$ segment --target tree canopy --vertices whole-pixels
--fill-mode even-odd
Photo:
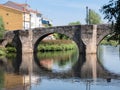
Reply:
[[[101,19],[100,15],[93,10],[90,10],[89,13],[89,23],[92,24],[100,24],[101,23]]]
[[[89,9],[89,14],[87,19],[86,17],[86,22],[87,22],[90,24],[100,24],[101,23],[101,19],[100,15],[93,10]],[[88,20],[89,21],[87,21],[87,20]]]
[[[1,16],[0,18],[0,40],[2,38],[5,30],[4,29],[4,24]]]
[[[74,22],[71,22],[67,25],[78,25],[82,24],[78,21]]]
[[[103,18],[108,19],[108,21],[112,23],[113,26],[114,24],[114,29],[113,34],[110,39],[114,39],[119,41],[119,45],[120,43],[120,0],[110,0],[108,3],[108,4],[103,5],[102,9],[100,10],[104,13],[102,14],[105,14],[105,17]]]

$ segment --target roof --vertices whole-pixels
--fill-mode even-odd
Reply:
[[[23,12],[19,10],[11,7],[0,4],[1,7],[3,7],[15,10],[22,13]]]
[[[23,12],[27,12],[27,9],[24,8],[27,7],[27,4],[20,4],[10,1],[9,1],[4,4],[3,5],[14,8],[15,9],[19,10]]]
[[[24,3],[22,4],[10,1],[9,1],[4,4],[3,5],[14,8],[15,9],[19,10],[23,12],[32,12],[38,14],[39,14],[41,13],[36,10],[31,9],[29,5]]]

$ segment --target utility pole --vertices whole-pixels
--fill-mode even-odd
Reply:
[[[90,15],[91,17],[91,9],[89,9],[89,13],[88,20],[89,24],[91,24]]]
[[[88,6],[86,6],[86,20],[87,26],[89,23],[89,13]]]

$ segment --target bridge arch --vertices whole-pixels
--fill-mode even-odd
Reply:
[[[67,36],[71,39],[77,44],[79,51],[79,53],[96,53],[97,47],[102,39],[107,35],[111,33],[112,32],[111,27],[111,25],[101,24],[103,25],[81,25],[65,26],[60,26],[44,28],[37,28],[30,30],[22,30],[10,31],[6,34],[4,39],[5,39],[4,43],[6,41],[13,40],[17,45],[18,49],[22,48],[22,52],[24,53],[31,52],[35,51],[37,45],[40,40],[50,34],[54,33],[58,33],[63,34]],[[91,45],[92,47],[93,49],[91,49]],[[95,38],[92,37],[95,36]],[[95,42],[95,43],[92,42],[96,41]],[[13,39],[14,37],[14,41]],[[92,50],[94,49],[94,51]],[[87,52],[88,51],[90,52]]]
[[[63,34],[67,36],[72,40],[75,42],[78,47],[79,51],[83,52],[84,51],[80,49],[83,48],[81,49],[85,48],[82,46],[84,46],[82,40],[80,38],[80,33],[81,35],[80,30],[81,30],[80,25],[76,26],[66,26],[62,27],[64,26],[60,27],[61,26],[57,27],[47,28],[42,28],[34,29],[33,32],[33,39],[34,43],[33,41],[34,45],[33,43],[34,48],[33,46],[35,52],[37,49],[37,47],[40,41],[47,36],[51,34],[56,33]]]
[[[22,45],[19,35],[19,30],[17,31],[18,30],[14,31],[10,31],[5,33],[4,38],[4,42],[3,40],[2,45],[4,48],[7,44],[12,43],[12,45],[16,48],[17,52],[17,53],[22,54],[21,51],[22,53]]]
[[[98,25],[97,28],[97,45],[101,44],[100,43],[106,36],[111,34],[112,33],[112,29],[111,25]]]

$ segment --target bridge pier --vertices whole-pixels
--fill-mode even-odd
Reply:
[[[27,53],[33,53],[33,35],[32,30],[28,30],[27,35],[25,35],[20,37],[22,45],[22,54]]]
[[[86,45],[86,53],[88,53],[92,54],[97,53],[97,25],[93,25],[93,29],[92,38],[89,39],[87,44]]]
[[[25,71],[23,70],[28,71],[25,73],[29,73],[30,76],[32,74],[33,62],[33,53],[25,53],[23,54],[22,55],[22,62],[20,67],[20,71],[23,72]]]
[[[90,53],[96,53],[97,51],[97,46],[102,39],[107,35],[111,33],[112,33],[110,25],[106,25],[102,24],[104,25],[81,25],[65,26],[60,26],[44,28],[37,28],[30,30],[20,30],[12,31],[12,32],[10,31],[5,34],[4,39],[5,40],[3,43],[4,47],[8,42],[11,42],[14,37],[16,42],[20,42],[21,46],[22,47],[17,47],[21,49],[22,49],[22,53],[33,53],[33,50],[36,51],[34,50],[39,41],[48,35],[54,33],[59,33],[64,34],[69,37],[75,41],[78,46],[80,53],[85,53],[83,52]],[[18,41],[17,40],[17,39],[21,39]],[[19,46],[18,44],[17,46]]]

